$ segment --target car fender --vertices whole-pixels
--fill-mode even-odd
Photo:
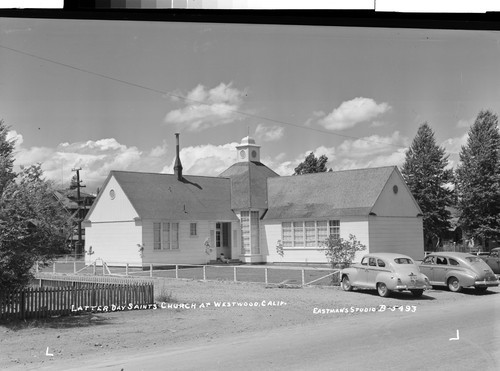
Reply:
[[[397,281],[398,275],[392,272],[381,272],[377,274],[375,281],[375,285],[381,282],[385,284],[389,290],[395,290],[396,284],[397,286]]]
[[[456,277],[459,281],[461,286],[464,287],[470,286],[474,285],[475,281],[475,275],[472,273],[456,270],[451,270],[446,273],[445,278],[445,284],[447,283],[449,278],[452,277]]]

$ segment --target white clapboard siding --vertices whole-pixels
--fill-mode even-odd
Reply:
[[[117,221],[127,221],[139,217],[139,216],[126,195],[114,177],[112,176],[109,180],[104,189],[102,190],[98,200],[95,204],[94,208],[87,217],[92,222],[100,222],[104,221],[108,222]],[[114,198],[111,198],[110,191],[114,191]]]
[[[418,260],[423,259],[424,255],[423,230],[422,221],[421,217],[408,218],[400,217],[388,217],[372,216],[369,220],[370,252],[392,252],[404,254]]]
[[[111,223],[101,222],[92,223],[91,227],[86,229],[86,250],[89,251],[91,245],[93,254],[91,255],[86,254],[86,263],[90,263],[97,259],[101,259],[108,264],[117,263],[142,264],[140,256],[138,243],[140,245],[142,241],[141,225],[133,221],[128,222],[115,222]]]
[[[284,255],[280,256],[276,250],[277,241],[282,239],[281,230],[281,222],[278,223],[274,222],[263,222],[261,231],[263,235],[261,249],[264,259],[269,263],[328,263],[323,249],[319,247],[317,248],[310,247],[304,248],[297,247],[289,248],[284,248]],[[355,218],[356,217],[340,218],[340,234],[341,238],[348,239],[350,234],[355,235],[358,241],[367,246],[367,250],[355,255],[355,261],[359,261],[364,254],[367,253],[369,246],[369,238],[367,217]],[[339,219],[332,217],[331,219]]]

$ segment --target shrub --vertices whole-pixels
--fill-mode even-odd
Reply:
[[[356,252],[365,250],[366,246],[362,244],[358,241],[354,235],[350,234],[348,240],[341,238],[336,238],[331,235],[326,239],[324,243],[326,256],[331,265],[332,268],[343,268],[349,266],[354,258]]]

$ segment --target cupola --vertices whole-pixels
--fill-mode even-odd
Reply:
[[[240,144],[236,146],[237,152],[237,156],[238,162],[260,162],[260,146],[255,144],[255,140],[252,137],[248,136],[242,139]]]

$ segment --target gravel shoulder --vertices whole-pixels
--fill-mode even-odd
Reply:
[[[348,316],[376,316],[381,306],[402,311],[417,311],[425,306],[437,306],[456,301],[458,309],[462,301],[476,301],[478,305],[487,297],[500,294],[500,288],[490,289],[486,294],[478,295],[472,290],[466,290],[462,293],[452,293],[443,289],[427,291],[421,298],[413,298],[410,293],[397,293],[388,298],[381,298],[373,291],[344,292],[338,287],[309,287],[305,288],[266,286],[262,284],[163,279],[158,281],[157,293],[169,294],[175,302],[160,304],[158,309],[123,311],[87,314],[21,323],[0,323],[0,369],[20,370],[46,368],[86,359],[90,357],[124,354],[132,350],[152,351],[166,345],[177,346],[190,341],[207,342],[230,335],[260,332],[282,327],[291,327],[324,321],[340,320]]]

